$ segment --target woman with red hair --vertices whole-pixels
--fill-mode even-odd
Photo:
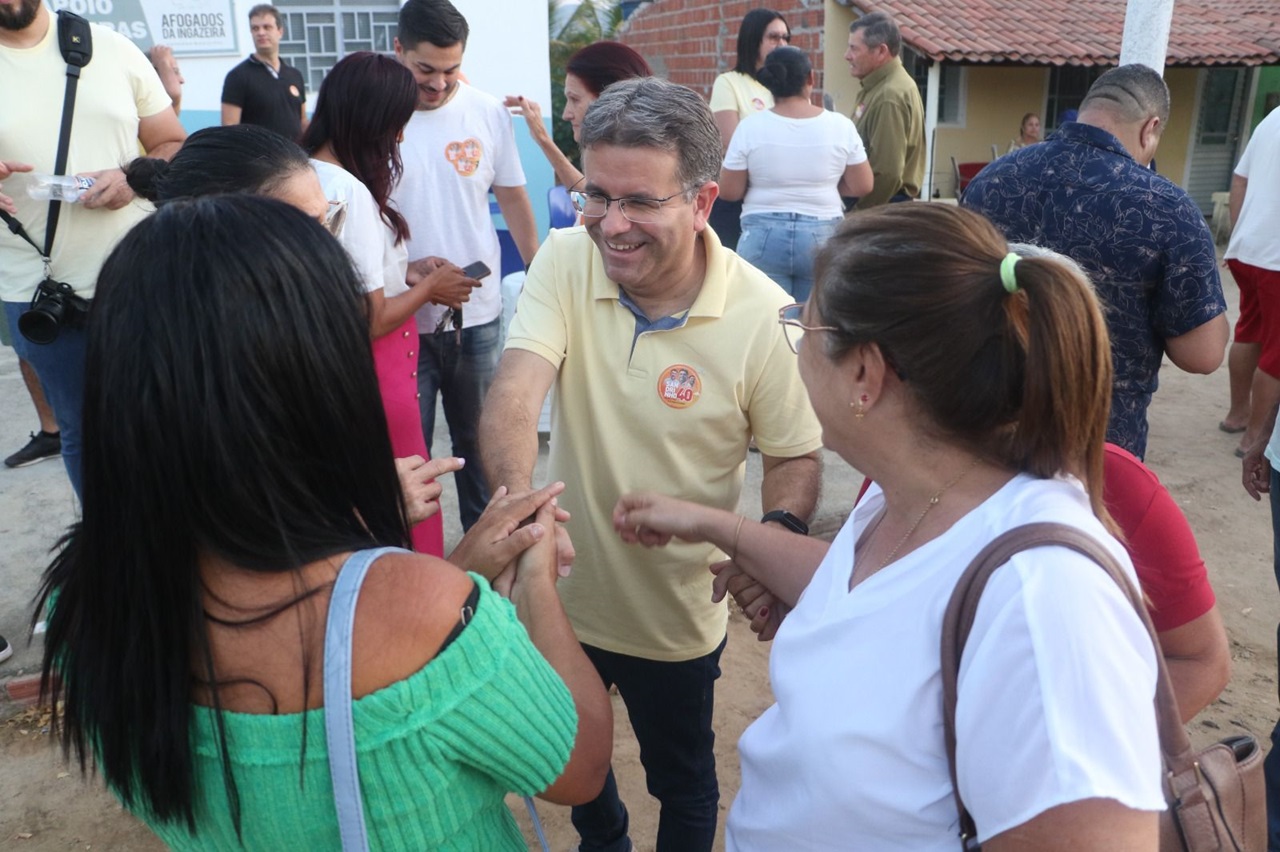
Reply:
[[[644,58],[633,49],[619,42],[602,41],[587,46],[576,52],[567,62],[564,86],[566,105],[561,117],[572,126],[575,143],[579,137],[581,122],[588,108],[610,84],[627,79],[652,76],[652,70]],[[566,187],[574,187],[584,176],[556,145],[543,122],[539,104],[522,96],[508,96],[504,102],[514,113],[525,117],[531,135],[551,164],[559,183]]]

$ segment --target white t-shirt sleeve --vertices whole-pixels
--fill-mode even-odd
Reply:
[[[345,202],[346,208],[344,222],[338,240],[352,259],[366,292],[374,292],[383,288],[385,271],[384,253],[387,229],[371,193],[352,176],[322,164],[315,164],[326,196],[331,202]]]
[[[724,158],[723,167],[727,169],[740,171],[748,169],[748,159],[754,136],[752,129],[756,124],[751,116],[739,123],[732,136]]]
[[[1040,548],[1017,554],[1009,564],[996,571],[983,594],[961,664],[957,708],[957,778],[962,798],[974,817],[981,841],[1023,824],[1051,807],[1088,798],[1110,798],[1137,810],[1164,810],[1160,771],[1161,762],[1153,704],[1156,673],[1153,643],[1129,602],[1104,571],[1087,558],[1063,548]]]
[[[495,144],[494,173],[493,185],[503,187],[525,186],[526,180],[515,139],[513,123],[510,114],[499,104],[492,117],[492,133]]]
[[[1239,161],[1233,171],[1234,174],[1247,179],[1249,175],[1250,163],[1253,151],[1256,146],[1253,144],[1253,140],[1251,139]]]
[[[856,165],[867,161],[868,159],[864,144],[859,135],[853,122],[841,114],[840,117],[843,121],[841,126],[846,125],[846,144],[847,154],[846,165]]]

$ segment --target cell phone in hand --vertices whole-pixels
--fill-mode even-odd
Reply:
[[[478,280],[486,277],[492,273],[489,267],[482,261],[476,261],[463,268],[462,272],[469,278]]]

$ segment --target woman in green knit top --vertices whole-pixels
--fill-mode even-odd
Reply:
[[[64,746],[93,763],[122,801],[176,849],[332,849],[340,846],[325,736],[323,677],[325,625],[335,576],[353,551],[408,544],[408,531],[370,351],[360,280],[340,245],[306,214],[281,202],[248,196],[225,196],[168,204],[128,234],[102,267],[89,340],[83,519],[72,528],[44,578],[40,606],[54,595],[43,662],[46,693],[59,679],[65,704],[55,722]],[[592,800],[603,784],[612,748],[609,699],[570,629],[556,594],[555,485],[526,495],[495,495],[490,577],[464,573],[443,560],[399,550],[380,557],[369,571],[355,609],[351,697],[368,842],[373,849],[525,849],[503,797],[509,790],[567,804]],[[499,555],[524,549],[510,564]]]

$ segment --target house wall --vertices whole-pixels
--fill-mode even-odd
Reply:
[[[1190,142],[1195,128],[1198,105],[1198,91],[1201,69],[1184,67],[1170,67],[1165,70],[1165,79],[1170,91],[1171,105],[1169,125],[1164,130],[1156,157],[1157,168],[1159,173],[1182,185],[1186,177]]]
[[[658,0],[643,5],[623,25],[616,37],[642,54],[658,75],[692,88],[705,98],[709,98],[716,75],[732,69],[736,61],[736,40],[741,19],[749,10],[765,5],[758,0]],[[818,76],[815,99],[819,104],[823,86],[823,0],[773,0],[766,5],[783,14],[792,32],[792,46],[808,51]]]
[[[1258,69],[1256,97],[1252,107],[1250,119],[1250,130],[1255,129],[1267,113],[1267,105],[1269,97],[1272,101],[1280,99],[1280,66],[1271,66]]]
[[[708,98],[715,76],[731,68],[735,60],[737,26],[745,12],[760,5],[759,0],[658,0],[643,5],[623,26],[618,38],[641,52],[659,74],[691,87]],[[963,118],[959,124],[938,126],[933,167],[935,185],[944,197],[953,196],[955,184],[951,162],[990,161],[992,143],[1004,154],[1026,111],[1044,114],[1050,71],[1046,67],[1006,66],[966,66],[963,90]],[[777,0],[769,5],[784,14],[793,32],[793,45],[809,51],[819,72],[819,86],[832,97],[835,110],[849,116],[856,105],[861,84],[849,74],[843,56],[854,11],[834,0]],[[1169,126],[1165,129],[1157,160],[1159,171],[1176,182],[1184,181],[1197,106],[1199,69],[1169,67],[1165,73],[1172,101]],[[1264,69],[1264,82],[1280,90],[1280,69]]]
[[[1043,116],[1047,87],[1048,70],[1044,68],[1012,66],[972,66],[965,69],[963,125],[940,125],[937,132],[933,171],[936,186],[944,197],[955,196],[955,181],[951,161],[952,156],[958,162],[989,162],[992,158],[991,145],[995,144],[1000,154],[1004,154],[1013,138],[1017,136],[1022,117],[1029,111]]]
[[[1000,153],[1005,153],[1025,113],[1034,111],[1044,117],[1050,69],[1012,66],[971,66],[966,69],[964,126],[939,126],[934,169],[935,179],[943,197],[954,196],[955,183],[950,158],[954,156],[958,162],[991,160],[991,144],[996,144]],[[1156,160],[1159,172],[1179,184],[1184,180],[1191,137],[1195,122],[1200,69],[1169,67],[1164,74],[1171,96],[1170,122],[1164,130]]]
[[[825,0],[825,14],[826,26],[829,37],[825,39],[823,47],[825,67],[832,70],[825,82],[826,91],[832,96],[835,110],[849,116],[856,105],[857,95],[861,88],[859,82],[850,75],[848,65],[844,59],[850,25],[855,18],[852,10],[832,0]]]

